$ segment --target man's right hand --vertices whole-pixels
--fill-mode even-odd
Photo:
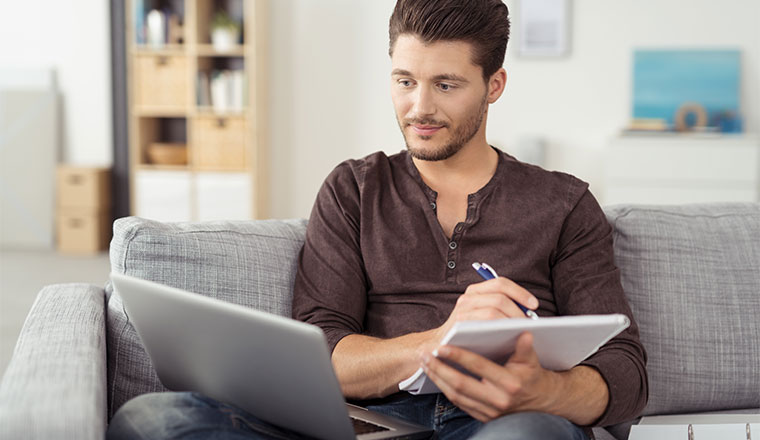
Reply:
[[[537,298],[528,291],[514,282],[504,277],[499,277],[493,279],[469,285],[465,292],[459,297],[453,310],[446,322],[434,331],[431,344],[424,348],[435,348],[456,322],[474,320],[490,320],[506,318],[525,318],[526,316],[515,303],[516,301],[530,309],[535,310],[539,304]]]
[[[501,277],[470,285],[457,301],[456,305],[446,322],[441,327],[418,333],[413,333],[390,339],[382,339],[356,334],[348,335],[338,342],[332,355],[334,368],[344,394],[347,398],[362,399],[382,397],[398,391],[398,383],[407,378],[419,368],[422,354],[431,352],[438,347],[443,337],[456,322],[468,320],[485,320],[526,317],[513,301],[517,301],[534,310],[538,305],[538,301],[533,295],[509,279]]]

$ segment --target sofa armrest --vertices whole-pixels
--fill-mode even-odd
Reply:
[[[24,324],[12,357],[0,386],[0,438],[16,439],[53,438],[102,439],[106,428],[106,353],[104,291],[98,287],[86,284],[63,284],[47,286],[40,291]]]

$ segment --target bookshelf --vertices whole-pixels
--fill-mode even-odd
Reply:
[[[126,20],[127,90],[129,147],[130,214],[163,221],[190,221],[267,218],[268,212],[268,150],[266,86],[267,0],[128,0],[124,3]],[[220,28],[235,28],[231,23],[237,23],[237,35],[229,34],[211,37]]]

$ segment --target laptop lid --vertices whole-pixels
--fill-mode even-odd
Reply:
[[[127,314],[143,343],[161,382],[169,389],[177,391],[196,391],[215,399],[236,405],[263,420],[291,430],[324,439],[356,439],[338,381],[333,370],[324,334],[316,326],[121,274],[112,273],[111,278],[124,303]],[[407,435],[428,430],[402,422],[393,427],[394,420],[377,414],[392,432],[372,434],[367,438],[394,438],[400,434]],[[361,417],[371,421],[373,417]]]

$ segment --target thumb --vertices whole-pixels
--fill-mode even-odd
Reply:
[[[533,347],[533,335],[529,332],[523,332],[518,338],[516,344],[515,351],[507,362],[512,363],[529,364],[538,363],[538,359],[535,351]]]

